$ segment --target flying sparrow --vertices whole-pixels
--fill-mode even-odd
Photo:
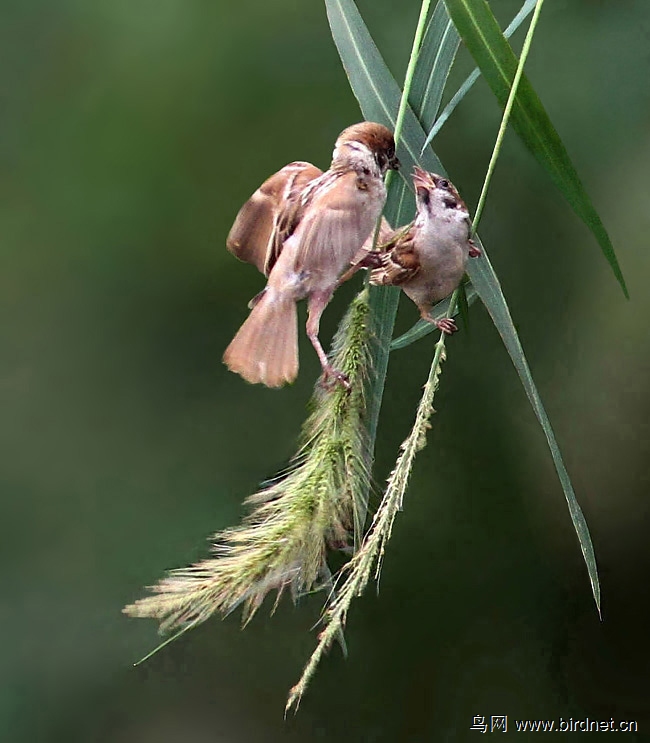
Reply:
[[[297,318],[296,301],[308,299],[307,334],[319,357],[325,379],[348,383],[344,376],[330,365],[318,337],[320,318],[343,274],[359,256],[351,273],[364,266],[359,250],[373,231],[387,197],[382,175],[389,169],[399,168],[393,135],[385,126],[376,123],[364,122],[346,128],[337,139],[330,168],[325,172],[306,162],[292,162],[265,181],[240,210],[227,239],[227,247],[235,256],[254,265],[268,277],[266,287],[250,303],[251,312],[223,355],[224,364],[250,382],[276,388],[295,379],[298,371]]]
[[[452,293],[460,283],[464,274],[468,256],[478,257],[481,253],[470,238],[471,224],[467,207],[450,181],[440,176],[415,167],[413,181],[416,193],[417,214],[415,220],[408,226],[394,231],[389,240],[381,245],[380,266],[371,271],[370,282],[376,285],[398,285],[417,306],[423,319],[434,324],[445,333],[453,333],[458,329],[452,319],[434,320],[429,314],[434,303]]]

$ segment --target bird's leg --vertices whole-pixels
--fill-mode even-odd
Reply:
[[[337,287],[349,280],[359,269],[367,269],[371,270],[383,266],[383,257],[384,253],[380,246],[376,249],[369,248],[364,245],[357,253],[352,260],[349,268],[342,274],[337,283]]]
[[[431,308],[429,307],[424,307],[420,308],[421,316],[426,322],[433,324],[444,333],[450,335],[459,330],[455,322],[452,318],[444,318],[436,321],[429,313]]]
[[[373,269],[381,267],[383,265],[382,254],[379,250],[373,250],[366,253],[364,257],[356,264],[355,268],[362,268]]]
[[[359,264],[353,264],[340,276],[337,282],[337,288],[354,276],[360,268],[364,267]]]
[[[377,251],[365,251],[361,258],[357,260],[358,256],[354,260],[351,265],[340,277],[337,283],[337,287],[341,285],[350,279],[361,269],[369,269],[371,270],[380,267],[382,264],[381,252]]]
[[[329,363],[318,337],[319,332],[320,318],[332,295],[332,290],[324,290],[320,291],[316,291],[309,295],[308,302],[308,318],[306,326],[307,335],[313,346],[317,354],[321,364],[323,372],[323,383],[327,385],[332,381],[342,384],[346,389],[350,390],[350,384],[346,375],[332,367]]]

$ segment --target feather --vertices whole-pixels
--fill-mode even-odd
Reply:
[[[268,276],[282,248],[284,241],[277,238],[279,224],[282,220],[284,230],[288,229],[287,222],[294,227],[300,202],[299,195],[308,183],[322,174],[321,170],[310,163],[297,161],[289,164],[266,180],[255,192],[240,210],[230,231],[226,243],[228,250],[241,260],[253,264],[263,273]],[[283,204],[287,204],[286,208],[281,210]]]
[[[296,230],[295,237],[300,240],[294,265],[298,268],[308,265],[310,274],[332,275],[335,281],[345,268],[349,266],[359,251],[359,246],[365,242],[373,230],[383,205],[384,194],[377,191],[379,187],[383,192],[383,184],[370,181],[362,174],[352,171],[341,172],[331,171],[308,186],[306,196],[309,200],[308,215]]]
[[[408,229],[397,232],[391,241],[386,245],[382,245],[381,266],[371,271],[370,282],[375,285],[399,285],[412,279],[420,271],[420,263],[414,242],[414,232],[411,225]]]
[[[223,360],[230,370],[239,374],[250,383],[262,383],[269,387],[278,387],[294,381],[297,375],[298,366],[297,312],[295,302],[290,298],[265,291],[254,305],[250,314],[224,353]]]

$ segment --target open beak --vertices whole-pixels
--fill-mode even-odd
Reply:
[[[420,190],[428,190],[436,186],[431,174],[415,165],[413,175],[413,182],[416,192]]]

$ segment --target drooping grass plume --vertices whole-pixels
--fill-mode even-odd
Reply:
[[[388,479],[386,490],[362,546],[345,566],[341,575],[342,582],[332,594],[324,616],[325,626],[318,638],[318,643],[307,664],[298,683],[290,690],[285,711],[297,706],[321,659],[332,643],[343,632],[348,611],[354,598],[362,594],[368,583],[374,566],[374,578],[378,578],[386,544],[391,535],[396,514],[400,511],[416,454],[426,446],[426,432],[431,427],[430,418],[434,411],[433,401],[445,355],[445,336],[441,333],[421,400],[418,406],[414,426],[402,445],[395,466]],[[452,299],[449,316],[453,314],[455,303]]]
[[[365,500],[369,484],[369,452],[365,421],[365,383],[369,369],[369,318],[368,293],[365,289],[353,301],[333,341],[331,359],[334,367],[346,374],[350,384],[349,393],[340,383],[328,390],[317,384],[311,403],[312,410],[303,428],[300,448],[287,473],[248,499],[253,509],[242,525],[214,534],[213,556],[189,567],[172,571],[152,588],[152,594],[123,609],[129,616],[157,618],[162,633],[200,623],[217,612],[225,615],[242,604],[244,625],[250,620],[268,593],[274,590],[280,595],[287,587],[294,598],[318,586],[329,574],[325,561],[328,548],[339,548],[348,543],[351,533],[359,535],[362,527],[356,514],[365,514]]]

